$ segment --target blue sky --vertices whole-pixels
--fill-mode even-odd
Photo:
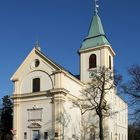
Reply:
[[[12,83],[10,80],[10,78],[34,46],[35,42],[39,40],[42,50],[45,54],[58,63],[70,71],[75,74],[79,74],[79,57],[77,52],[81,45],[84,38],[86,37],[93,14],[94,8],[94,4],[93,0],[0,0],[0,66],[0,97],[1,97],[7,94],[12,94]],[[139,33],[140,33],[140,0],[99,0],[100,7],[99,10],[99,15],[101,18],[104,28],[106,34],[112,45],[112,48],[116,51],[115,64],[115,68],[122,74],[126,77],[126,68],[133,64],[140,64],[139,60],[140,56]]]

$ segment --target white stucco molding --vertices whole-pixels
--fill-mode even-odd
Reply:
[[[63,88],[54,88],[56,89],[51,89],[50,92],[50,94],[54,94],[52,95],[57,94],[61,94],[66,95],[70,92],[69,91]]]
[[[69,92],[69,91],[63,88],[56,88],[58,89],[53,89],[45,91],[36,92],[32,93],[19,94],[15,94],[12,96],[10,97],[14,100],[19,99],[29,98],[38,97],[47,96],[45,97],[50,97],[56,94],[62,94],[66,96]]]
[[[43,91],[31,93],[19,94],[15,94],[12,96],[10,97],[15,100],[18,99],[31,98],[35,97],[48,96],[46,95],[50,94],[50,90],[46,90],[48,91]]]
[[[69,72],[64,70],[55,70],[57,71],[53,71],[52,74],[53,75],[60,73],[64,73],[65,75],[66,76],[72,80],[74,81],[72,82],[75,82],[80,85],[83,86],[84,86],[84,83],[78,79],[73,75]]]
[[[30,128],[41,128],[41,125],[38,123],[34,122],[32,123],[27,127]]]
[[[105,45],[103,46],[99,46],[86,49],[82,50],[79,50],[79,53],[88,52],[96,50],[100,49],[99,50],[103,48],[108,48],[109,50],[113,55],[114,57],[116,55],[111,46],[109,45]]]

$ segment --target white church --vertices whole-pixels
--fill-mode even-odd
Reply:
[[[81,96],[82,92],[81,92],[86,85],[91,82],[92,78],[90,75],[91,69],[96,69],[103,66],[107,68],[113,69],[113,60],[115,53],[109,42],[103,29],[102,23],[96,9],[89,29],[88,36],[84,40],[79,50],[80,64],[80,78],[78,78],[50,59],[43,53],[38,45],[34,47],[30,53],[22,63],[14,74],[11,79],[14,85],[13,98],[14,103],[13,124],[13,129],[15,133],[13,140],[99,140],[98,128],[98,124],[95,124],[97,116],[89,113],[86,115],[82,115],[80,108],[73,103],[73,101],[77,101]],[[107,133],[106,140],[127,140],[128,126],[128,116],[127,103],[124,102],[123,99],[118,96],[115,88],[114,90],[110,92],[109,97],[107,102],[111,105],[111,110],[117,113],[108,117],[105,121],[107,125]],[[83,128],[83,124],[86,125],[86,129]]]

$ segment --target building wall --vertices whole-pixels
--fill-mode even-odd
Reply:
[[[110,101],[109,99],[111,109],[110,109],[111,111],[109,119],[108,117],[109,131],[109,136],[110,140],[127,140],[128,130],[127,131],[128,127],[128,122],[127,118],[128,114],[127,115],[128,109],[128,107],[126,103],[117,95],[115,89],[114,92],[111,92],[109,98],[110,96]]]
[[[24,140],[24,134],[26,131],[27,135],[27,139],[32,139],[32,131],[35,130],[39,130],[40,132],[40,138],[43,139],[44,139],[44,132],[48,132],[48,134],[50,137],[54,137],[51,135],[53,135],[51,131],[53,130],[52,121],[53,123],[52,108],[52,104],[51,104],[49,99],[37,99],[33,100],[30,101],[29,99],[29,101],[25,100],[20,103],[20,110],[19,115],[20,113],[20,117],[19,124],[20,122],[19,128],[20,132],[19,130],[19,138],[20,140]],[[33,107],[38,108],[40,108],[41,114],[41,120],[37,121],[38,120],[30,121],[28,120],[30,119],[29,115],[31,115],[29,110],[35,108]],[[40,128],[29,128],[32,123],[34,123],[34,122],[39,124],[42,127]],[[31,117],[32,119],[32,116]]]
[[[113,55],[114,55],[110,49],[109,50],[109,46],[99,46],[99,47],[86,51],[81,52],[80,55],[80,71],[81,81],[85,83],[87,83],[91,81],[90,72],[91,71],[96,70],[94,69],[89,69],[89,58],[91,54],[95,54],[96,56],[96,61],[97,59],[96,65],[97,63],[97,68],[100,67],[104,67],[104,65],[107,69],[109,66],[109,56],[111,56],[111,64],[112,70],[114,66],[112,65],[114,64],[113,61]]]
[[[15,88],[14,93],[14,129],[18,131],[14,139],[15,140],[21,140],[24,138],[24,134],[26,131],[28,139],[32,139],[32,130],[39,130],[41,135],[41,140],[45,139],[44,138],[44,132],[47,132],[50,140],[57,131],[58,137],[55,139],[63,139],[67,140],[72,139],[76,139],[87,140],[91,138],[91,133],[95,132],[95,138],[98,139],[99,130],[98,127],[98,117],[95,112],[90,112],[81,116],[81,111],[75,103],[78,102],[78,98],[81,98],[82,90],[85,85],[83,82],[88,82],[92,79],[89,78],[89,64],[86,62],[89,60],[89,56],[94,53],[97,55],[97,66],[108,65],[108,58],[111,53],[106,47],[102,49],[98,49],[93,52],[88,52],[84,54],[81,54],[81,74],[82,82],[78,80],[72,75],[64,70],[59,70],[54,67],[48,62],[43,59],[39,56],[33,52],[31,54],[23,64],[17,72],[13,79],[14,79]],[[107,132],[107,140],[116,140],[116,135],[118,140],[127,140],[127,110],[127,106],[121,98],[117,96],[115,90],[111,90],[106,98],[111,108],[111,116],[105,120],[106,124],[105,124]],[[29,120],[29,115],[32,109],[41,109],[42,113],[42,119],[33,121],[34,120]],[[32,78],[41,78],[41,88],[39,92],[33,93],[32,90]],[[40,65],[37,67],[32,67],[35,59],[37,59],[40,61]],[[114,115],[113,112],[118,112]],[[39,125],[37,126],[31,126],[33,125]],[[124,107],[126,110],[123,110]],[[112,58],[113,61],[113,55]]]
[[[41,91],[47,90],[53,88],[54,84],[54,77],[51,75],[54,70],[55,72],[55,68],[50,65],[52,64],[47,63],[44,59],[36,54],[34,48],[31,53],[29,55],[21,65],[12,79],[14,82],[14,94],[20,94],[32,92],[32,79],[37,77],[41,78]],[[34,62],[36,59],[40,61],[40,63],[38,67],[34,67]]]
[[[81,137],[81,115],[80,110],[77,106],[76,108],[71,101],[67,100],[64,104],[64,114],[63,112],[64,118],[64,130],[63,128],[64,132],[63,131],[64,135],[64,139],[66,140],[73,139],[71,138],[76,139],[80,139]]]
[[[127,140],[128,138],[128,108],[127,103],[124,102],[120,97],[116,95],[116,100],[115,105],[116,103],[116,110],[119,112],[115,115],[117,116],[117,128],[116,132],[118,139],[119,140]]]
[[[44,138],[44,132],[47,132],[49,139],[54,138],[55,133],[58,133],[58,137],[55,138],[63,139],[64,136],[66,139],[74,137],[80,137],[80,123],[81,121],[80,116],[81,116],[79,108],[73,106],[72,101],[76,99],[80,93],[83,84],[77,79],[67,72],[62,70],[58,70],[53,67],[49,62],[47,62],[36,54],[35,55],[34,50],[31,53],[22,64],[14,76],[14,83],[15,88],[14,91],[14,129],[17,131],[14,140],[23,140],[26,133],[27,139],[32,139],[32,135],[33,130],[40,130],[40,136],[41,140],[45,139]],[[29,116],[31,115],[31,111],[41,109],[42,113],[41,120],[29,120]],[[34,78],[40,78],[40,92],[33,92],[32,89],[33,84],[32,82]],[[40,62],[39,67],[34,67],[34,62],[37,58]],[[63,93],[63,90],[70,94]],[[68,120],[64,117],[69,117],[69,122]],[[65,118],[66,122],[63,122]],[[65,126],[68,125],[68,127]]]
[[[51,77],[48,75],[49,74],[43,71],[41,71],[37,70],[39,71],[34,71],[26,75],[22,80],[20,86],[20,93],[22,94],[27,93],[31,93],[33,88],[32,85],[33,87],[32,83],[33,85],[33,79],[36,78],[40,78],[40,84],[41,82],[40,87],[40,91],[45,91],[53,88],[53,83]]]
[[[81,82],[82,81],[86,83],[88,83],[90,80],[90,78],[89,74],[90,76],[89,69],[89,58],[91,54],[96,54],[97,60],[97,66],[100,66],[101,64],[101,51],[99,48],[97,51],[96,49],[93,53],[93,51],[82,53],[80,55],[80,71],[81,75],[80,73],[81,78]]]

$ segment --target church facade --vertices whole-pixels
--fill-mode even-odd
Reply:
[[[113,60],[115,53],[112,48],[104,32],[102,24],[100,18],[96,12],[93,17],[89,32],[87,37],[85,38],[79,51],[80,61],[80,78],[78,78],[50,59],[45,55],[44,55],[39,46],[35,47],[26,58],[14,74],[11,79],[14,85],[13,98],[14,103],[13,124],[13,128],[16,132],[13,138],[15,140],[82,140],[99,140],[98,129],[98,125],[94,124],[97,117],[93,114],[87,113],[87,115],[81,115],[81,109],[73,103],[78,100],[82,93],[82,89],[91,81],[91,70],[96,69],[103,66],[109,68],[113,70]],[[110,91],[107,102],[109,102],[112,112],[116,112],[115,115],[111,115],[105,120],[107,125],[107,133],[106,140],[127,140],[127,130],[128,126],[127,109],[127,104],[117,95],[117,91],[114,89]],[[86,125],[86,129],[83,128],[83,124]],[[92,128],[93,125],[97,127]],[[88,117],[88,122],[86,121]]]

